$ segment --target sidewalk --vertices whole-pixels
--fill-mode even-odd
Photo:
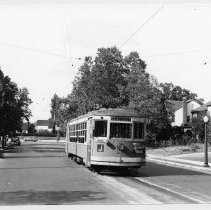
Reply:
[[[147,155],[147,161],[152,162],[154,162],[169,165],[176,167],[186,168],[192,170],[199,171],[205,173],[211,174],[211,156],[211,152],[208,153],[209,161],[208,159],[209,165],[210,167],[204,167],[204,153],[194,153],[178,155],[166,156],[151,155]]]

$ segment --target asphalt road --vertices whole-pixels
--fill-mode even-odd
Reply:
[[[78,165],[64,155],[64,143],[42,141],[35,143],[24,143],[13,151],[5,154],[5,159],[0,159],[0,205],[28,205],[53,204],[57,205],[62,204],[68,204],[72,205],[77,204],[162,204],[178,204],[211,203],[211,176],[203,173],[195,172],[188,170],[171,167],[148,162],[146,167],[136,170],[132,170],[125,173],[109,170],[105,170],[98,174],[90,171],[82,165]]]

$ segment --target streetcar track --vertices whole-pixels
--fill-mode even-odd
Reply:
[[[139,190],[124,183],[122,183],[118,180],[112,177],[102,175],[93,173],[98,177],[98,178],[105,182],[106,182],[106,186],[108,186],[110,190],[112,190],[118,193],[122,198],[127,200],[129,204],[163,204],[160,201],[149,196],[143,192],[140,192]]]
[[[112,171],[105,174],[96,173],[90,172],[92,173],[105,182],[112,188],[110,189],[116,189],[120,193],[123,198],[127,198],[130,204],[164,204],[168,203],[170,204],[174,203],[178,204],[182,203],[195,204],[202,204],[211,202],[211,197],[186,189],[182,188],[179,186],[163,182],[159,180],[143,177],[138,176],[136,169],[135,171],[131,171],[123,176],[116,174]]]
[[[189,196],[181,192],[176,191],[175,189],[173,190],[169,188],[162,186],[159,185],[146,180],[142,179],[139,177],[128,177],[126,178],[134,182],[147,186],[156,190],[165,194],[168,194],[170,196],[179,198],[179,200],[182,200],[189,203],[198,204],[205,203],[204,199],[203,201],[199,199],[195,198],[191,196]]]
[[[170,190],[175,193],[179,194],[184,197],[191,198],[189,199],[195,200],[200,203],[210,203],[211,201],[211,197],[204,194],[199,193],[188,189],[183,188],[180,186],[164,182],[160,180],[156,179],[146,178],[144,179],[140,177],[136,177],[135,179],[140,181],[141,182],[149,183],[149,184],[164,188],[168,190]],[[157,184],[158,183],[160,184]]]
[[[133,176],[123,176],[125,177],[120,176],[104,175],[97,173],[98,177],[100,177],[104,179],[104,181],[109,182],[107,181],[108,179],[110,183],[114,183],[111,185],[121,191],[128,191],[128,193],[135,194],[140,203],[155,204],[170,203],[168,204],[174,203],[178,203],[199,204],[211,202],[211,198],[205,195],[200,194],[189,190],[182,189],[177,186],[172,185],[164,183],[165,182],[160,182],[160,180],[151,180],[143,178],[138,177],[134,177],[134,174],[130,174]]]

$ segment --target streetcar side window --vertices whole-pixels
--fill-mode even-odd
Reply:
[[[144,123],[136,122],[134,124],[134,139],[143,139],[144,137]]]
[[[86,122],[81,122],[83,123],[78,124],[78,129],[79,129],[78,133],[77,137],[78,135],[78,141],[79,143],[83,143],[86,142],[86,135],[87,131],[85,126],[86,124]]]
[[[95,121],[94,138],[95,137],[106,137],[107,135],[107,121],[103,120],[101,121]]]
[[[82,143],[86,142],[87,137],[86,122],[83,122],[83,123],[71,125],[69,128],[69,141],[72,142],[77,142]]]

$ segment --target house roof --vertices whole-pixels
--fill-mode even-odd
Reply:
[[[201,106],[193,110],[192,109],[192,113],[195,113],[200,112],[207,111],[207,107],[211,106],[211,101],[208,101],[208,102]]]
[[[183,101],[169,100],[168,99],[166,105],[167,109],[168,109],[174,112],[182,108],[183,106]],[[189,100],[187,100],[187,104],[193,101],[198,102],[196,103],[200,104],[197,100],[191,99]]]
[[[37,120],[36,122],[36,126],[48,126],[48,120]]]
[[[183,101],[168,100],[167,101],[166,105],[168,110],[169,109],[170,109],[175,112],[176,111],[180,109],[180,107],[181,109],[183,105]]]

